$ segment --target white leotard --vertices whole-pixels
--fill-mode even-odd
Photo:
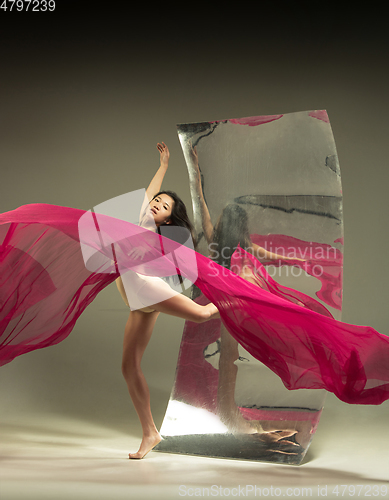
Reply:
[[[153,276],[142,275],[130,270],[123,273],[116,281],[118,289],[125,303],[132,310],[140,310],[143,312],[152,312],[155,310],[151,306],[175,296],[178,292],[174,290],[161,278]],[[139,225],[144,228],[152,231],[156,231],[156,227],[153,219],[146,209],[149,205],[149,201],[146,194],[140,213]]]

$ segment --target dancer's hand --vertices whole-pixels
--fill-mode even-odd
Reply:
[[[169,160],[170,156],[170,153],[168,148],[164,142],[157,144],[157,148],[160,153],[160,160],[161,166],[163,166],[167,167],[168,165]]]
[[[131,259],[138,260],[138,259],[143,260],[143,259],[147,252],[142,246],[132,248],[128,254],[128,258],[129,256]]]

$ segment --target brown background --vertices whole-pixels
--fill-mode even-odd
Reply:
[[[112,1],[100,10],[91,3],[71,1],[57,4],[56,12],[22,17],[1,13],[2,64],[0,87],[0,160],[1,164],[0,211],[7,211],[28,203],[48,203],[87,209],[112,197],[147,186],[158,164],[157,140],[167,142],[172,156],[164,187],[178,191],[191,208],[186,167],[176,134],[175,123],[204,121],[318,109],[327,109],[339,153],[344,195],[345,252],[343,321],[371,326],[388,335],[388,183],[388,70],[386,33],[375,24],[380,14],[367,18],[362,13],[357,25],[347,16],[341,20],[338,13],[308,15],[306,8],[255,13],[227,11],[210,19],[210,13],[194,6],[188,14],[177,19],[177,11],[168,12],[161,6],[129,14]],[[86,309],[69,338],[60,345],[26,355],[1,369],[1,404],[4,417],[40,412],[70,415],[114,427],[139,429],[120,371],[122,335],[128,312],[112,284]],[[160,316],[143,365],[150,384],[157,424],[161,422],[173,380],[183,321]],[[363,415],[387,420],[388,404]],[[333,400],[333,414],[342,413],[343,403]]]

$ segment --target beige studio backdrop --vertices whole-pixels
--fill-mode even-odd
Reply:
[[[2,213],[27,203],[47,203],[87,209],[118,195],[147,186],[159,165],[156,142],[164,141],[171,151],[170,164],[163,187],[177,191],[191,210],[187,171],[176,132],[175,124],[319,109],[327,109],[337,146],[343,183],[345,244],[343,321],[351,323],[370,325],[382,333],[389,334],[388,298],[387,285],[389,280],[387,259],[389,218],[388,203],[389,170],[388,159],[388,71],[381,44],[375,40],[341,39],[310,41],[287,37],[272,45],[253,39],[214,39],[210,46],[207,41],[181,43],[155,35],[152,41],[123,36],[117,40],[111,27],[112,39],[102,31],[90,38],[81,35],[52,41],[16,36],[2,62],[0,156],[1,167],[0,208]],[[128,311],[113,284],[101,292],[81,316],[69,337],[59,345],[28,354],[1,368],[0,399],[3,419],[17,423],[21,415],[60,414],[141,436],[141,431],[121,374],[121,345]],[[174,377],[176,362],[184,320],[160,315],[143,364],[150,387],[156,423],[161,424]],[[347,405],[330,395],[310,451],[313,457],[345,438],[341,448],[347,453],[357,453],[357,431],[349,428]],[[378,421],[388,421],[389,407],[386,403],[379,407],[354,407],[353,414],[366,433]],[[376,437],[371,442],[371,454],[383,444]],[[340,428],[339,438],[331,441],[333,427]]]

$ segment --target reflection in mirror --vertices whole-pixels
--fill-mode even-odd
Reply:
[[[322,110],[287,114],[178,125],[178,132],[189,174],[198,251],[257,286],[303,306],[340,320],[342,293],[342,254],[343,234],[341,180],[335,145],[327,113]],[[326,391],[303,389],[288,391],[277,375],[247,352],[228,332],[219,319],[201,324],[185,323],[174,385],[161,430],[164,439],[157,447],[159,451],[258,460],[295,464],[301,463],[316,430],[323,407]],[[203,305],[209,301],[193,286],[192,298]]]

